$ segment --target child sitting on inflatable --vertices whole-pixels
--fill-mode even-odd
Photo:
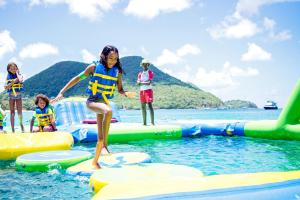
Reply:
[[[5,113],[4,110],[3,111],[0,104],[0,133],[3,133],[4,132],[3,128],[4,124]]]
[[[40,94],[36,96],[35,103],[36,107],[35,112],[32,118],[30,125],[30,132],[52,132],[56,131],[55,119],[53,110],[49,104],[49,100],[48,97],[42,94]],[[38,127],[36,128],[33,127],[34,123],[34,122],[37,117],[38,123]]]

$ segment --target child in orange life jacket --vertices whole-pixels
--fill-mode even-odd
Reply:
[[[137,83],[140,87],[140,100],[141,104],[143,121],[143,125],[147,125],[146,115],[147,116],[146,109],[146,105],[147,103],[150,111],[151,120],[151,124],[154,125],[154,110],[152,105],[153,99],[153,93],[152,86],[151,84],[153,79],[154,73],[149,69],[150,63],[148,60],[144,59],[143,59],[140,64],[141,67],[143,67],[143,71],[138,73]]]
[[[42,94],[40,94],[36,96],[35,103],[36,107],[35,112],[30,123],[30,132],[53,132],[57,130],[56,128],[53,110],[51,108],[49,104],[49,100],[48,97]],[[37,117],[39,127],[33,129],[34,121]]]
[[[52,103],[56,102],[63,98],[64,93],[69,89],[78,83],[82,80],[90,77],[89,84],[86,91],[89,96],[86,102],[87,107],[91,110],[96,113],[97,117],[98,135],[98,139],[95,152],[95,156],[92,163],[92,167],[95,169],[101,168],[98,162],[100,155],[102,150],[106,150],[109,153],[107,146],[108,144],[108,134],[110,126],[112,115],[112,109],[109,102],[109,99],[112,99],[114,95],[114,91],[117,90],[123,96],[131,98],[134,98],[135,94],[134,92],[130,92],[124,91],[122,83],[122,76],[124,72],[120,63],[118,50],[115,46],[108,45],[103,48],[100,56],[100,60],[87,66],[85,70],[78,75],[72,78],[61,90],[55,99],[52,100]]]
[[[16,107],[22,132],[24,132],[23,120],[22,113],[22,97],[21,92],[23,92],[23,78],[19,71],[18,66],[14,63],[12,62],[7,65],[7,71],[8,73],[6,82],[5,86],[4,86],[8,93],[9,98],[10,118],[12,132],[15,132],[14,123],[15,109],[15,105],[17,106]]]

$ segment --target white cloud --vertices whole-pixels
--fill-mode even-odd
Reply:
[[[239,67],[233,66],[227,61],[227,63],[226,61],[223,67],[223,71],[227,73],[228,72],[230,76],[235,77],[244,77],[255,76],[259,74],[259,71],[257,69],[249,67],[245,69]]]
[[[273,20],[266,17],[265,16],[263,23],[267,31],[268,30],[273,30],[276,24],[277,23]]]
[[[189,44],[185,44],[184,46],[177,50],[177,55],[181,57],[185,56],[189,54],[193,55],[197,55],[201,53],[201,51],[197,46]]]
[[[268,52],[263,49],[259,46],[253,43],[248,43],[248,51],[244,54],[242,55],[241,60],[244,61],[248,61],[263,60],[261,61],[271,60],[272,54]]]
[[[257,14],[260,8],[261,7],[265,5],[269,5],[277,3],[292,2],[296,2],[300,0],[239,0],[236,6],[235,13],[235,15],[249,14],[247,15]]]
[[[201,88],[204,88],[210,90],[218,90],[220,89],[233,87],[239,85],[239,83],[235,81],[234,82],[234,78],[243,77],[257,76],[259,73],[258,69],[252,68],[246,68],[246,69],[234,66],[233,66],[227,61],[226,63],[225,61],[223,68],[219,71],[214,70],[208,71],[204,68],[199,68],[194,79],[194,84]]]
[[[10,32],[6,30],[5,30],[1,32],[0,33],[0,60],[4,55],[5,54],[11,52],[13,52],[14,51],[16,47],[16,43],[12,37],[10,36]]]
[[[155,65],[159,66],[169,64],[176,64],[183,60],[183,57],[189,55],[197,55],[201,53],[201,49],[195,45],[189,44],[185,44],[185,45],[176,50],[176,52],[172,52],[172,51],[168,49],[164,49],[162,53],[154,62]]]
[[[265,29],[269,31],[269,36],[272,40],[279,41],[283,41],[288,40],[292,38],[292,36],[289,30],[285,30],[278,33],[275,33],[274,28],[275,30],[276,22],[273,20],[265,17],[264,19],[264,23]]]
[[[190,7],[193,1],[189,0],[130,0],[129,3],[124,12],[125,14],[130,15],[136,16],[140,18],[149,19],[151,19],[157,16],[162,13],[175,12],[179,12]]]
[[[238,39],[251,37],[260,32],[260,30],[255,23],[249,20],[250,19],[241,18],[229,17],[226,19],[220,24],[207,29],[207,30],[213,39],[225,38],[234,39]]]
[[[94,54],[90,53],[87,49],[82,49],[81,52],[83,61],[86,63],[90,63],[97,60],[97,58]]]
[[[167,64],[176,64],[181,60],[180,56],[179,56],[175,53],[174,53],[167,49],[164,49],[162,53],[156,60],[154,63],[155,63],[155,65],[159,66]]]
[[[119,0],[31,0],[30,5],[30,6],[34,6],[43,4],[46,5],[67,4],[71,13],[78,15],[82,18],[86,18],[92,21],[96,20],[100,18],[104,12],[111,10],[113,5],[119,2]]]
[[[183,81],[192,83],[200,88],[213,92],[217,92],[223,89],[232,89],[240,84],[237,80],[239,78],[251,77],[259,75],[259,71],[257,69],[249,67],[248,68],[244,68],[231,65],[230,62],[226,61],[221,69],[217,70],[207,70],[206,68],[202,67],[193,70],[191,66],[187,65],[176,70],[173,68],[168,68],[166,67],[162,68],[163,71]]]
[[[212,89],[219,89],[223,88],[230,87],[234,86],[235,84],[231,76],[228,76],[228,72],[220,71],[219,72],[212,70],[207,72],[205,68],[199,68],[196,74],[196,80],[199,80],[195,82],[197,86],[201,88]]]
[[[53,46],[53,45],[45,43],[36,43],[28,45],[21,50],[19,54],[20,58],[24,59],[29,58],[37,58],[49,55],[56,55],[58,54],[58,50],[57,47]]]
[[[278,41],[283,41],[288,40],[292,38],[292,36],[290,32],[291,31],[285,30],[283,31],[282,31],[276,34],[274,33],[270,33],[271,40],[272,39]]]
[[[237,39],[251,37],[262,31],[254,22],[249,19],[250,16],[259,12],[260,7],[277,3],[292,2],[300,1],[300,0],[239,0],[236,5],[234,13],[227,17],[219,24],[211,27],[207,29],[207,30],[213,39],[226,38],[230,38]],[[276,34],[273,30],[276,24],[276,21],[266,18],[265,18],[263,22],[265,29],[272,32],[268,35],[274,40],[287,40],[291,38],[290,31],[286,30]]]

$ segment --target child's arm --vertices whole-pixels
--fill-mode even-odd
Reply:
[[[61,89],[59,93],[54,99],[50,101],[50,103],[54,103],[62,99],[64,94],[67,90],[71,88],[79,82],[89,76],[89,75],[94,73],[95,64],[91,64],[85,69],[84,73],[80,73],[80,74],[74,77]]]
[[[4,85],[5,90],[7,90],[11,88],[13,84],[15,84],[18,80],[18,78],[15,78],[17,79],[13,79],[9,84],[6,83],[5,87]]]
[[[133,98],[137,95],[136,94],[135,92],[130,92],[126,91],[123,89],[122,80],[122,75],[123,74],[119,73],[117,83],[118,91],[121,95],[126,97]]]
[[[139,85],[140,87],[141,83],[141,74],[139,72],[137,79],[137,85]]]

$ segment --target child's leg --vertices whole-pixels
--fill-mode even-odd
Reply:
[[[106,113],[110,110],[109,106],[104,103],[96,102],[87,102],[87,107],[91,110],[97,113],[97,117],[98,135],[98,140],[97,142],[95,156],[92,164],[94,167],[95,168],[100,168],[100,166],[98,163],[99,158],[101,153],[101,151],[104,146],[104,136],[103,119],[104,119],[103,115],[108,114]]]
[[[107,110],[107,112],[104,117],[104,128],[103,126],[104,134],[104,146],[108,153],[110,153],[108,149],[108,135],[111,121],[112,115],[112,111],[110,107],[108,112]]]
[[[24,132],[23,120],[22,113],[22,99],[17,99],[16,102],[16,106],[19,119],[19,123],[21,127],[22,132]]]
[[[147,125],[147,118],[146,107],[146,103],[141,103],[142,113],[143,121],[143,125]]]
[[[13,134],[15,131],[14,124],[15,110],[15,105],[14,107],[15,103],[15,100],[11,98],[9,100],[10,114],[10,119],[11,127]]]
[[[48,125],[50,126],[46,126],[43,128],[43,132],[54,132],[54,130],[52,126],[53,125]]]
[[[102,150],[104,146],[104,139],[103,122],[103,114],[97,114],[97,121],[98,131],[98,135],[95,153],[95,157],[94,157],[92,165],[97,169],[97,168],[101,168],[99,164],[98,163],[99,158]]]
[[[151,101],[149,104],[148,102],[148,106],[150,111],[151,120],[151,124],[154,125],[154,111]]]

